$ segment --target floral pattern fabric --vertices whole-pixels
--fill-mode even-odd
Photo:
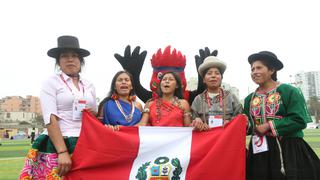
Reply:
[[[40,180],[60,180],[61,178],[58,174],[58,165],[57,160],[58,156],[57,153],[44,153],[32,148],[33,149],[30,149],[27,156],[25,160],[25,164],[22,170],[22,172],[19,178],[19,180],[33,180],[31,179]]]
[[[268,122],[271,128],[272,136],[302,137],[303,137],[303,132],[302,130],[306,127],[306,123],[311,122],[311,119],[307,109],[306,103],[302,94],[300,90],[290,85],[279,83],[275,88],[267,92],[256,92],[252,93],[245,98],[244,107],[244,112],[249,118],[250,125],[248,130],[248,134],[253,134],[253,126]]]
[[[32,145],[32,148],[29,150],[25,160],[25,163],[20,175],[19,180],[60,180],[61,178],[58,174],[58,155],[54,146],[48,135],[42,134],[36,139]],[[78,137],[64,137],[64,141],[67,147],[70,154],[72,154],[77,143]]]

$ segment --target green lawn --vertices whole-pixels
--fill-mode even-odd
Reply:
[[[2,145],[0,147],[0,179],[7,180],[15,180],[18,178],[20,170],[22,169],[24,162],[24,157],[25,157],[28,150],[31,146],[30,145],[30,141],[29,139],[27,140],[9,140],[1,141]]]
[[[319,158],[320,156],[320,129],[308,129],[304,131],[305,135],[305,137],[304,138],[316,153],[318,156]]]
[[[24,157],[25,157],[28,150],[31,146],[30,145],[30,139],[26,140],[1,140],[2,146],[0,146],[0,179],[9,180],[15,180],[18,178],[19,174],[24,162]],[[309,129],[304,131],[305,135],[305,137],[304,138],[317,154],[319,158],[320,156],[320,129]]]

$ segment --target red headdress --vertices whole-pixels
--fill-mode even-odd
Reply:
[[[181,77],[182,88],[184,92],[186,88],[186,80],[185,76],[184,69],[186,65],[186,57],[180,51],[176,51],[175,47],[171,53],[171,46],[167,46],[162,53],[161,49],[158,50],[156,54],[153,54],[151,61],[152,66],[153,68],[153,72],[152,77],[150,83],[150,89],[155,93],[159,85],[160,79],[163,73],[166,72],[171,71],[175,72]],[[185,92],[182,93],[185,95]]]

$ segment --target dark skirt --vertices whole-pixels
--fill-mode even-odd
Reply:
[[[283,161],[284,165],[285,175],[281,172],[281,164],[280,153],[278,145],[275,137],[267,136],[268,148],[270,149],[266,152],[259,153],[254,155],[253,152],[251,141],[250,141],[246,164],[246,172],[247,180],[320,180],[320,162],[319,158],[307,143],[302,138],[296,137],[282,137],[279,141],[280,145],[281,145]]]

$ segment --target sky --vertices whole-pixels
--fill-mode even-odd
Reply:
[[[194,56],[198,54],[200,49],[207,47],[219,50],[218,58],[226,62],[227,66],[223,81],[239,89],[241,99],[257,87],[252,81],[250,75],[250,68],[247,59],[250,54],[265,50],[274,52],[284,64],[284,69],[278,72],[279,82],[288,83],[295,81],[291,76],[301,71],[315,71],[320,70],[319,62],[320,18],[319,3],[315,0],[305,1],[299,0],[220,0],[199,0],[195,1],[185,0],[163,0],[159,1],[147,0],[119,0],[115,1],[95,0],[57,0],[53,1],[43,0],[12,0],[0,2],[0,49],[1,53],[0,60],[0,98],[7,96],[22,96],[31,95],[38,96],[41,84],[46,78],[55,73],[55,60],[47,56],[47,51],[52,48],[57,47],[57,37],[64,35],[72,35],[78,37],[80,42],[80,47],[90,51],[91,55],[85,58],[86,66],[81,74],[95,85],[98,98],[102,98],[108,93],[113,75],[122,68],[114,57],[115,53],[123,54],[126,45],[139,46],[148,52],[140,77],[144,87],[148,90],[152,71],[150,60],[152,55],[160,48],[164,48],[169,44],[186,55],[187,63],[185,70],[187,80],[197,75]]]

